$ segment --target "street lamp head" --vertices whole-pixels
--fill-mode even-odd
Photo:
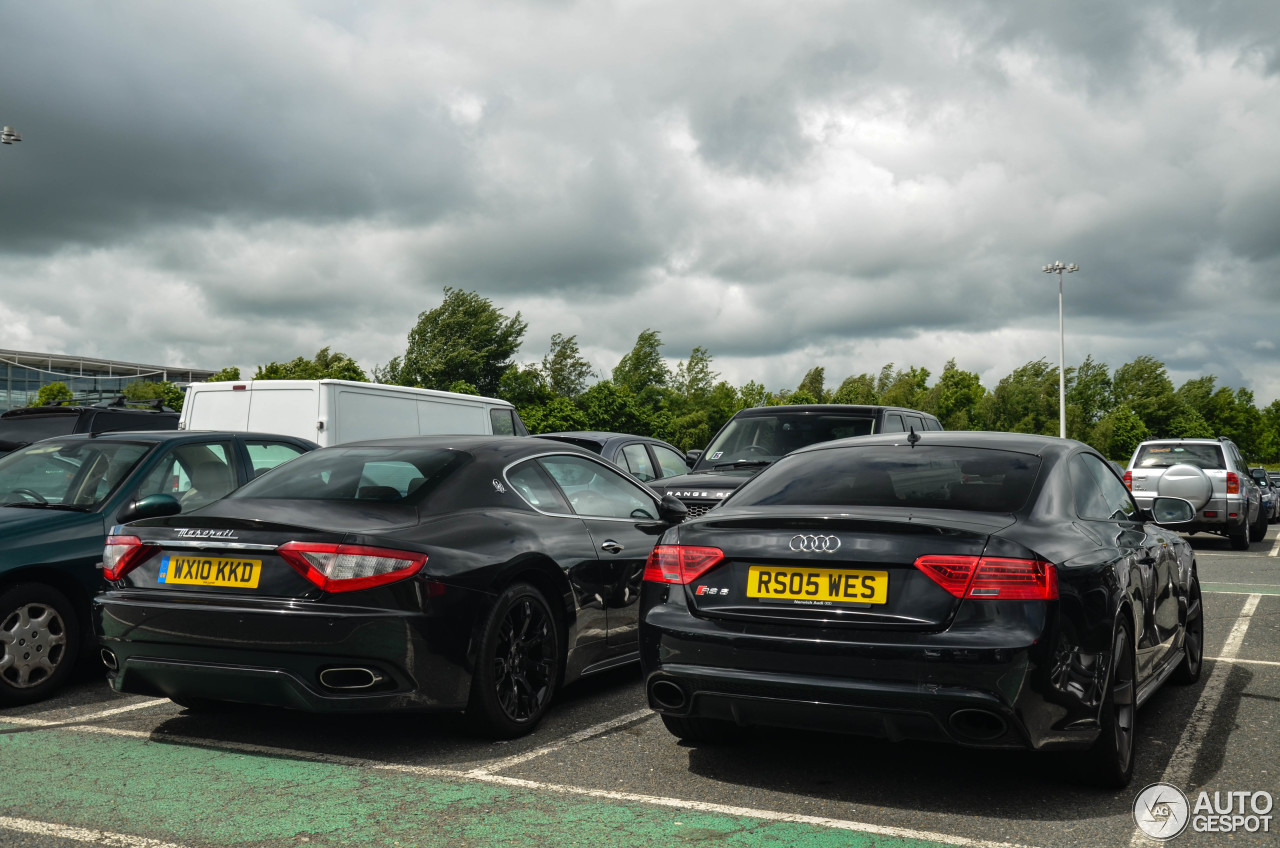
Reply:
[[[0,143],[7,144],[11,144],[15,142],[20,142],[22,139],[21,135],[12,128],[8,126],[4,126],[0,133]]]
[[[1066,267],[1067,272],[1074,272],[1079,270],[1079,265],[1073,263]]]

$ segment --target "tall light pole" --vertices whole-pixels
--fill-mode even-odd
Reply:
[[[15,142],[21,142],[22,138],[20,133],[16,132],[12,127],[4,126],[0,133],[0,144],[11,144]]]
[[[1062,276],[1064,272],[1071,273],[1079,270],[1079,266],[1073,263],[1066,264],[1059,260],[1052,264],[1043,266],[1041,271],[1051,274],[1056,273],[1059,277],[1059,319],[1060,341],[1060,396],[1059,400],[1060,414],[1060,438],[1066,438],[1065,395],[1065,352],[1063,324],[1063,289]]]

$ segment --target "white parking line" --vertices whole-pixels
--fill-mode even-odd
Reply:
[[[172,705],[173,702],[166,698],[159,699],[147,699],[143,701],[74,718],[74,722],[88,722],[123,713],[142,709],[161,704]]]
[[[79,828],[26,819],[0,816],[0,828],[38,836],[46,836],[117,848],[183,848],[175,844],[138,836],[134,836],[107,831]]]
[[[1205,671],[1208,678],[1191,716],[1160,781],[1180,788],[1186,786],[1224,691],[1228,673],[1218,673],[1216,665],[1210,665]],[[1262,595],[1254,593],[1248,597],[1219,655],[1228,665],[1235,660]],[[1135,830],[1130,842],[1131,847],[1163,844],[1148,837],[1140,830]]]
[[[1279,537],[1268,554],[1269,557],[1277,557],[1280,553],[1280,539]]]
[[[1263,666],[1280,667],[1280,662],[1274,661],[1253,660],[1236,658],[1214,657],[1209,659],[1212,661],[1217,661],[1236,664],[1262,665]]]
[[[453,780],[468,781],[568,795],[751,818],[765,821],[788,822],[839,830],[934,842],[964,848],[1024,848],[1013,843],[979,839],[854,821],[694,801],[671,797],[637,794],[528,780],[495,774],[479,769],[465,772],[453,769],[390,763],[358,758],[252,744],[210,740],[205,738],[91,725],[64,725],[58,722],[0,717],[0,724],[16,724],[32,727],[47,727],[74,732],[130,738],[153,742],[159,737],[168,742],[216,750],[226,750]],[[104,843],[124,848],[170,848],[167,843],[139,842]],[[619,727],[628,716],[613,721]],[[568,744],[571,737],[564,737],[563,743]]]
[[[593,726],[569,735],[561,739],[531,751],[514,755],[495,761],[467,773],[471,778],[495,772],[551,753],[568,745],[577,743],[625,725],[644,719],[651,718],[656,715],[652,710],[645,708]]]

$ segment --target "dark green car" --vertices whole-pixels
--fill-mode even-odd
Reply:
[[[64,683],[79,658],[92,652],[90,620],[91,598],[106,586],[100,570],[106,536],[113,526],[141,518],[192,511],[282,463],[317,447],[316,443],[292,437],[253,433],[150,431],[71,435],[40,441],[0,458],[0,707],[43,700]]]

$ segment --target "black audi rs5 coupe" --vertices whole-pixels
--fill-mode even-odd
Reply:
[[[780,459],[711,512],[668,529],[650,555],[641,592],[641,657],[649,703],[674,735],[695,744],[747,737],[753,725],[821,729],[889,738],[946,741],[974,747],[1078,751],[1091,780],[1109,788],[1127,784],[1134,764],[1136,710],[1168,679],[1190,684],[1201,674],[1204,624],[1195,559],[1187,541],[1168,529],[1195,517],[1191,503],[1159,497],[1145,515],[1108,462],[1085,443],[1033,435],[933,431],[849,439],[815,445]]]
[[[105,544],[104,569],[112,587],[95,600],[95,623],[111,684],[117,691],[163,696],[194,710],[234,702],[329,712],[424,710],[464,711],[479,728],[495,737],[514,737],[535,727],[561,684],[638,659],[638,597],[645,563],[658,537],[687,514],[675,498],[661,499],[634,478],[584,449],[530,438],[437,436],[363,442],[317,450],[192,513],[144,520],[115,528]]]

